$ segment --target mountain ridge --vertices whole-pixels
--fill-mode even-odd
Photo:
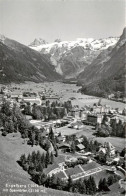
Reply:
[[[101,53],[99,55],[78,77],[78,79],[79,83],[83,85],[82,91],[87,94],[100,95],[112,93],[119,91],[121,91],[124,96],[125,92],[125,72],[126,74],[125,65],[125,53],[126,45],[125,47],[126,41],[126,28],[125,28],[117,43],[114,48],[109,48]]]
[[[101,39],[85,38],[78,38],[77,40],[73,41],[66,41],[54,42],[50,44],[44,44],[46,45],[41,44],[37,46],[28,46],[31,48],[43,54],[48,54],[51,62],[55,67],[56,72],[65,77],[66,78],[70,78],[77,77],[81,71],[82,71],[99,55],[101,51],[106,49],[110,46],[114,46],[117,42],[119,38],[115,37],[116,38],[110,37],[108,38]]]
[[[55,72],[54,68],[51,64],[47,56],[31,49],[28,47],[16,41],[2,36],[2,38],[0,42],[0,71],[1,69],[0,76],[0,82],[7,82],[16,81],[14,82],[20,81],[24,81],[28,80],[37,82],[48,81],[53,81],[57,80],[61,78],[61,76]]]

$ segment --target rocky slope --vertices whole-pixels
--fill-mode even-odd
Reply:
[[[33,50],[28,47],[21,44],[20,43],[2,36],[0,36],[0,82],[11,82],[13,81],[18,82],[29,81],[29,80],[37,82],[48,81],[53,81],[59,79],[60,77],[58,73],[56,73],[54,68],[46,56],[41,54],[38,52]]]
[[[123,33],[120,38],[115,47],[113,48],[111,48],[111,47],[104,51],[100,54],[98,56],[78,77],[79,83],[80,83],[84,85],[83,91],[86,93],[91,94],[99,94],[110,93],[116,91],[120,91],[124,92],[125,88],[125,50],[126,36],[125,38],[126,33],[126,29],[124,29]]]
[[[31,48],[43,54],[47,54],[50,59],[50,60],[55,67],[56,72],[62,75],[66,78],[74,78],[79,75],[79,73],[85,69],[101,52],[101,51],[106,50],[109,46],[113,46],[117,43],[118,39],[119,38],[115,38],[111,37],[110,38],[104,39],[100,39],[96,40],[91,38],[87,39],[82,38],[78,39],[75,41],[62,41],[57,39],[54,43],[49,44],[45,44],[46,41],[40,42],[40,41],[36,39],[28,46]]]

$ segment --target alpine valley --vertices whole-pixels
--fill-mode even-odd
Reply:
[[[61,41],[60,39],[56,39],[54,43],[49,44],[44,40],[40,38],[39,39],[35,39],[29,46],[31,48],[35,50],[40,52],[41,54],[45,54],[49,57],[51,62],[55,67],[56,72],[60,74],[66,78],[66,79],[71,78],[76,78],[79,74],[81,72],[90,64],[91,64],[96,57],[103,51],[107,49],[111,46],[112,47],[114,47],[117,42],[119,38],[109,37],[111,38],[103,39],[96,39],[98,40],[91,38],[86,39],[82,38],[79,38],[75,41]]]
[[[116,37],[112,37],[100,39],[87,38],[79,38],[74,41],[61,41],[60,39],[56,39],[53,43],[48,43],[43,39],[39,38],[34,40],[28,47],[14,40],[9,39],[2,35],[0,37],[0,82],[15,82],[32,81],[36,82],[51,81],[75,81],[77,84],[82,86],[81,92],[86,94],[99,96],[103,96],[119,91],[124,92],[125,80],[125,44],[126,40],[125,36],[126,30],[125,28],[120,38]]]

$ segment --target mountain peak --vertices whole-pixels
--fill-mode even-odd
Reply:
[[[62,42],[61,39],[58,38],[53,41],[59,43]]]
[[[35,38],[33,42],[30,44],[28,45],[31,46],[38,46],[47,44],[48,42],[47,43],[44,39],[40,38]]]
[[[0,42],[3,42],[4,44],[4,41],[6,38],[4,35],[0,34]]]

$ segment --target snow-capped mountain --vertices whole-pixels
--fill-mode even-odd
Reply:
[[[48,54],[51,62],[55,67],[55,70],[66,78],[74,77],[78,75],[81,71],[83,71],[86,66],[92,63],[93,60],[99,55],[101,51],[106,50],[109,46],[114,47],[114,46],[117,42],[119,38],[115,37],[108,37],[110,38],[99,39],[87,38],[89,39],[83,38],[78,38],[77,40],[73,41],[64,41],[56,42],[48,44],[44,44],[43,42],[39,44],[39,40],[35,39],[36,41],[29,45],[29,47],[39,52],[44,54]]]
[[[44,40],[45,39],[40,38],[38,39],[34,39],[34,41],[28,46],[32,47],[36,47],[42,45],[48,44],[49,43]]]

